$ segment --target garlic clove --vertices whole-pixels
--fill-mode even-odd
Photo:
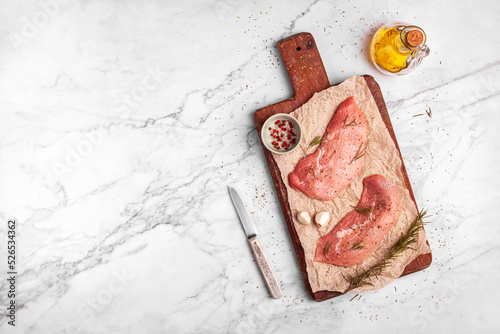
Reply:
[[[302,224],[306,225],[310,224],[311,220],[311,219],[310,215],[306,212],[301,212],[301,213],[297,215],[297,220]]]
[[[328,224],[330,220],[330,214],[327,212],[320,212],[315,215],[315,221],[318,226],[322,227]]]

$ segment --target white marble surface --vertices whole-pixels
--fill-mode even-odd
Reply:
[[[0,2],[0,203],[1,221],[0,232],[0,333],[355,333],[364,332],[419,333],[464,332],[493,333],[499,329],[500,227],[496,209],[500,199],[498,190],[500,73],[499,3],[495,1],[359,1],[298,1],[281,3],[222,1],[24,1],[8,0]],[[292,92],[276,48],[276,41],[304,30],[313,33],[332,84],[358,74],[372,74],[381,85],[419,205],[434,215],[427,230],[435,261],[428,270],[400,279],[378,292],[362,293],[360,299],[348,295],[321,303],[312,302],[305,289],[251,118],[256,109],[290,97]],[[381,22],[401,19],[424,27],[432,55],[410,76],[394,78],[377,73],[367,60],[366,43]],[[285,291],[282,300],[270,300],[226,191],[228,183],[243,186],[263,243]],[[6,264],[7,220],[17,220],[18,271],[16,327],[9,326],[4,314],[7,301]],[[432,107],[433,117],[411,117]]]

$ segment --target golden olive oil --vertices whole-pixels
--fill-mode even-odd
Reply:
[[[412,51],[401,47],[400,45],[400,31],[396,26],[385,30],[385,26],[374,36],[374,40],[371,46],[371,52],[374,62],[387,71],[395,73],[407,67],[407,59]]]

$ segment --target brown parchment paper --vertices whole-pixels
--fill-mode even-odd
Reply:
[[[281,173],[282,178],[286,186],[294,224],[305,252],[305,257],[310,284],[313,292],[324,290],[344,292],[349,285],[342,275],[354,274],[354,270],[367,269],[378,263],[388,252],[390,247],[407,231],[411,223],[417,216],[417,209],[404,182],[399,153],[382,119],[372,95],[364,79],[355,75],[338,85],[315,94],[308,102],[291,113],[301,124],[303,133],[301,142],[296,150],[285,155],[273,154]],[[318,147],[308,148],[313,139],[324,134],[328,124],[340,103],[353,95],[357,104],[364,113],[368,126],[368,138],[369,142],[364,159],[364,166],[357,179],[351,183],[341,195],[332,201],[323,201],[309,198],[301,192],[294,190],[289,186],[288,177],[302,157],[314,151]],[[402,211],[398,220],[377,249],[360,265],[348,268],[322,263],[313,262],[317,240],[331,231],[335,226],[358,202],[363,189],[363,178],[374,174],[380,174],[386,177],[398,191],[401,198]],[[425,232],[421,230],[414,250],[407,250],[387,267],[379,278],[372,279],[373,287],[365,286],[352,291],[376,290],[388,284],[401,275],[405,267],[420,254],[430,253]],[[309,213],[313,220],[316,213],[324,211],[329,212],[331,217],[330,223],[320,228],[313,222],[307,226],[297,222],[297,214],[304,211]]]

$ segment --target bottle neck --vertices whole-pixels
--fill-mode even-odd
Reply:
[[[395,41],[395,45],[398,51],[399,52],[403,54],[409,53],[412,52],[412,49],[408,47],[401,37],[401,35],[400,35],[398,36],[397,36]]]

